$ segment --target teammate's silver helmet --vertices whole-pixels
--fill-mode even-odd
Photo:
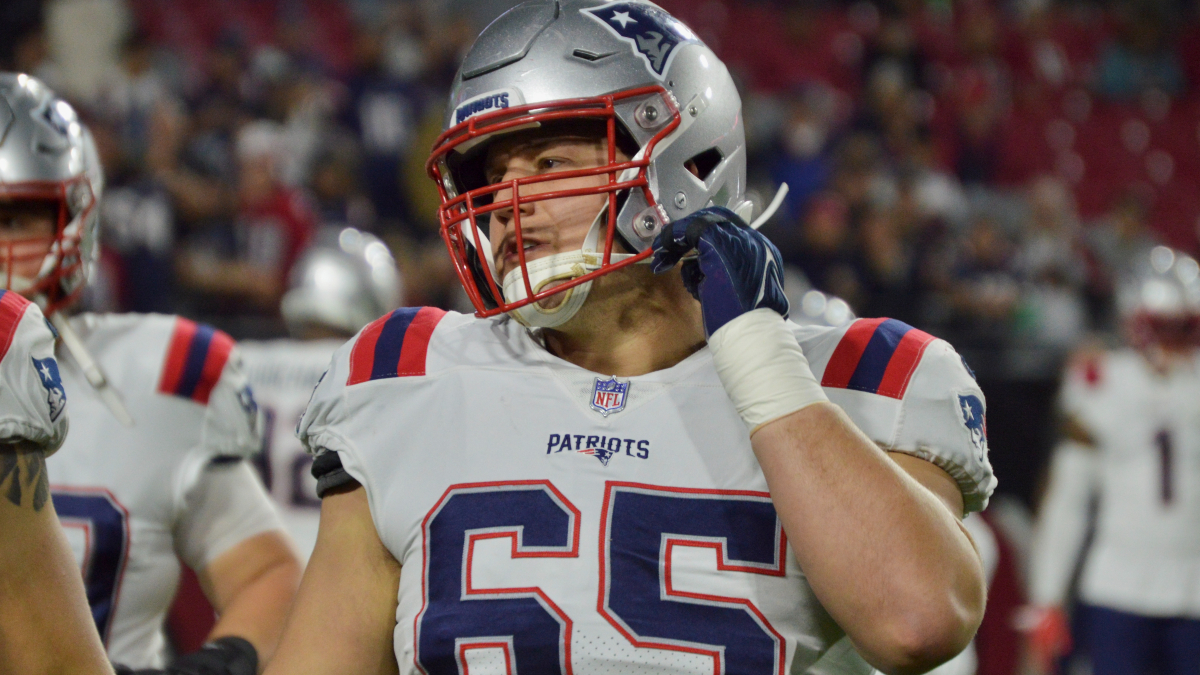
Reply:
[[[549,327],[563,323],[581,305],[593,277],[649,257],[651,243],[664,224],[710,205],[729,207],[748,219],[751,205],[744,199],[746,164],[740,97],[725,65],[688,28],[657,6],[644,1],[537,0],[517,6],[488,25],[466,56],[452,88],[445,132],[438,139],[426,167],[441,191],[440,226],[462,282],[480,317],[509,312],[527,324]],[[519,204],[591,193],[608,195],[607,206],[598,214],[583,249],[527,264],[520,246],[516,247],[521,266],[499,280],[485,231],[490,212],[511,208],[515,215],[516,237],[520,238]],[[589,123],[608,136],[609,163],[602,168],[533,176],[488,186],[477,160],[485,143],[500,134],[567,123]],[[520,196],[520,186],[584,175],[607,175],[608,183],[600,187]],[[534,302],[570,288],[569,295],[555,310],[544,311]],[[492,198],[500,190],[511,190],[512,198],[494,204]],[[631,254],[613,254],[613,241],[621,242]],[[631,161],[618,162],[615,148],[625,149]],[[571,279],[550,289],[549,282]]]
[[[19,292],[35,299],[49,315],[74,300],[82,291],[97,253],[98,200],[103,186],[103,176],[94,142],[73,108],[37,79],[24,74],[0,73],[0,200],[53,202],[58,208],[58,220],[55,232],[50,240],[8,240],[0,248],[0,281],[4,288]],[[37,258],[43,261],[34,278],[21,278],[14,273],[14,263]]]
[[[298,334],[307,326],[323,326],[351,336],[370,322],[399,306],[402,295],[401,277],[393,257],[385,244],[373,235],[351,228],[344,228],[340,232],[323,234],[298,260],[290,275],[289,289],[282,298],[280,310],[291,333]]]
[[[1129,339],[1137,346],[1156,344],[1175,347],[1200,346],[1200,264],[1190,256],[1165,246],[1155,246],[1145,257],[1134,265],[1133,272],[1120,281],[1117,288],[1117,311],[1129,332]]]

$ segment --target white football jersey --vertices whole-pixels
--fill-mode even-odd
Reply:
[[[311,474],[312,456],[307,453],[296,436],[298,424],[315,386],[327,368],[334,352],[346,340],[325,340],[305,341],[284,339],[269,341],[244,341],[239,343],[248,379],[266,422],[262,454],[258,459],[264,480],[280,511],[283,521],[296,544],[302,560],[307,561],[315,544],[319,520],[320,502],[316,493],[316,482]]]
[[[59,367],[54,355],[55,334],[38,307],[15,292],[0,290],[0,443],[31,442],[50,454],[61,446],[67,434],[66,394],[60,378]]]
[[[1095,443],[1094,448],[1069,442],[1057,450],[1037,534],[1031,584],[1032,599],[1043,604],[1063,604],[1086,531],[1089,500],[1099,497],[1094,534],[1080,578],[1079,595],[1084,602],[1147,615],[1200,617],[1200,357],[1159,375],[1138,351],[1127,349],[1110,352],[1084,361],[1067,373],[1059,399],[1064,412],[1086,430]]]
[[[692,673],[778,673],[803,671],[844,635],[816,600],[788,545],[742,422],[722,387],[706,348],[665,370],[630,378],[602,377],[548,354],[523,327],[508,318],[486,320],[426,308],[398,310],[370,325],[336,354],[301,423],[300,437],[313,452],[336,451],[348,473],[364,486],[381,541],[403,566],[393,647],[402,673]],[[864,319],[841,329],[794,327],[815,373],[837,401],[877,443],[939,463],[958,480],[970,510],[981,509],[994,485],[983,435],[983,396],[958,356],[947,344],[900,322]]]
[[[58,453],[48,461],[55,506],[81,565],[93,615],[112,661],[136,667],[160,667],[165,656],[164,618],[173,599],[180,574],[179,558],[199,570],[219,553],[188,536],[205,525],[188,518],[187,505],[215,457],[248,458],[261,447],[261,422],[230,336],[176,316],[124,314],[83,314],[70,320],[87,348],[122,398],[136,425],[130,428],[121,424],[89,384],[69,353],[60,353],[63,380],[72,395],[73,432]],[[216,543],[228,549],[236,540]]]

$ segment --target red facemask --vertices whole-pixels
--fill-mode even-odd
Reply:
[[[89,181],[84,175],[69,181],[31,181],[18,183],[0,184],[0,199],[13,202],[33,201],[50,202],[57,205],[57,219],[54,235],[5,240],[0,243],[0,282],[6,290],[15,290],[31,298],[42,296],[46,299],[45,313],[49,315],[74,302],[83,291],[84,284],[79,283],[69,290],[62,283],[80,271],[84,263],[81,247],[84,225],[97,204]],[[27,263],[37,264],[39,271],[34,278],[25,280],[32,284],[15,289],[14,267]],[[50,253],[55,255],[56,263],[50,271],[42,270],[43,262]]]
[[[665,89],[660,86],[649,86],[596,97],[523,105],[478,115],[448,129],[438,137],[426,168],[438,187],[441,201],[438,212],[441,232],[458,276],[479,317],[484,318],[515,310],[651,256],[650,248],[632,257],[612,262],[620,194],[626,190],[640,189],[650,207],[658,205],[649,187],[647,172],[655,146],[680,126],[681,115]],[[484,139],[500,134],[563,121],[599,121],[604,124],[608,152],[607,163],[597,167],[529,176],[474,188],[456,182],[449,165],[453,153],[465,151]],[[536,294],[530,284],[530,275],[526,263],[521,222],[521,205],[540,201],[596,194],[607,196],[607,217],[601,267]],[[619,162],[616,155],[619,133],[615,106],[625,100],[657,94],[666,104],[671,119],[645,145],[635,159]],[[512,209],[517,256],[525,285],[525,299],[506,303],[500,290],[491,256],[490,244],[481,232],[480,216],[485,228],[492,212]],[[608,184],[521,196],[521,187],[548,181],[607,174]],[[508,190],[510,197],[496,202],[497,192]],[[627,172],[633,172],[632,177],[620,178]]]

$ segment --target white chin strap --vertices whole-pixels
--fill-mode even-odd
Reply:
[[[595,217],[582,246],[579,250],[555,254],[529,262],[524,266],[529,272],[529,285],[536,294],[556,282],[563,282],[577,278],[600,268],[603,262],[603,251],[598,249],[600,229],[608,210],[607,203]],[[562,325],[571,319],[583,305],[590,291],[592,282],[588,281],[563,291],[561,296],[552,296],[546,300],[558,303],[552,307],[542,307],[544,301],[531,303],[511,311],[509,315],[525,326],[532,328],[554,328]],[[522,268],[518,267],[507,274],[500,285],[506,302],[517,302],[529,297],[526,290]],[[631,258],[633,254],[614,253],[610,257],[611,263]],[[489,268],[494,271],[496,267],[488,255]]]

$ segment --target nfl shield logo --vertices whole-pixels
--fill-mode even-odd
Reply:
[[[624,409],[630,382],[620,382],[613,376],[606,381],[596,377],[594,385],[591,402],[591,408],[606,417],[612,413],[618,412]]]

